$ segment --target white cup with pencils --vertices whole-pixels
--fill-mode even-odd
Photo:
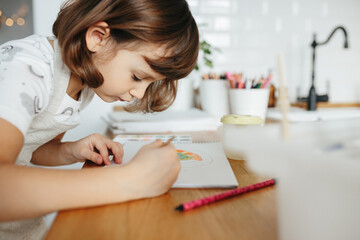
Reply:
[[[229,94],[230,106],[230,110],[231,114],[242,115],[248,115],[257,116],[261,118],[265,123],[266,118],[266,114],[268,105],[269,95],[269,88],[256,88],[254,89],[230,89]]]
[[[231,114],[242,115],[248,115],[261,117],[264,123],[266,119],[266,115],[269,99],[269,87],[271,83],[273,77],[271,71],[266,78],[262,76],[259,80],[253,79],[244,79],[242,73],[238,74],[234,73],[226,73],[226,77],[228,81],[231,88],[229,92],[230,112]]]

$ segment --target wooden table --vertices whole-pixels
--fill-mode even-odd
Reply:
[[[238,240],[245,239],[265,239],[269,240],[278,238],[277,229],[275,185],[258,191],[239,196],[186,212],[177,212],[173,208],[184,202],[225,191],[224,189],[172,189],[167,193],[158,197],[139,200],[116,204],[97,207],[63,211],[59,213],[45,239],[49,240],[62,239],[122,239],[126,240],[133,239],[159,240],[164,239],[168,240],[173,239],[185,240],[196,239],[204,240],[213,239],[234,239]],[[233,160],[229,159],[230,164],[241,187],[269,179],[269,177],[257,176],[248,169],[245,161]],[[192,140],[199,139],[204,138],[204,134],[194,135]]]
[[[359,102],[347,103],[337,103],[321,102],[317,102],[316,105],[317,108],[349,108],[354,107],[352,108],[358,107],[356,108],[360,107],[360,103]],[[299,107],[302,108],[307,109],[308,103],[306,102],[294,102],[296,103],[291,103],[291,106],[295,107]]]

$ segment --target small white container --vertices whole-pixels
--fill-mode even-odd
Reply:
[[[220,118],[222,116],[230,113],[229,104],[229,98],[228,94],[229,90],[229,83],[225,80],[212,79],[210,80],[202,80],[200,87],[200,101],[202,110],[212,115]]]
[[[264,122],[265,122],[268,105],[269,95],[269,89],[229,89],[230,112],[231,114],[244,115],[258,116],[262,118]]]
[[[242,137],[240,138],[241,131],[245,128],[249,126],[262,126],[263,122],[260,116],[243,115],[239,115],[229,114],[221,118],[221,122],[223,123],[222,136],[222,142],[225,153],[228,158],[236,160],[244,160],[244,156],[243,152],[239,146],[247,143],[245,142],[241,142]]]

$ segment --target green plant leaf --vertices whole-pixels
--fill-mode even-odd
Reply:
[[[202,56],[203,64],[206,66],[210,68],[213,68],[213,63],[211,59],[210,58],[214,51],[220,52],[222,51],[218,48],[217,47],[213,47],[210,43],[205,40],[201,40],[199,46],[199,51],[203,53]],[[199,61],[198,61],[194,69],[198,71],[200,68],[200,66]]]
[[[205,49],[203,50],[205,54],[207,54],[211,55],[211,50],[209,49]]]

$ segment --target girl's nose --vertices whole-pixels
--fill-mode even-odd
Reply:
[[[140,86],[136,88],[134,88],[130,90],[130,94],[134,97],[138,99],[142,99],[144,95],[148,85],[144,86],[144,85],[142,86],[140,88]]]

